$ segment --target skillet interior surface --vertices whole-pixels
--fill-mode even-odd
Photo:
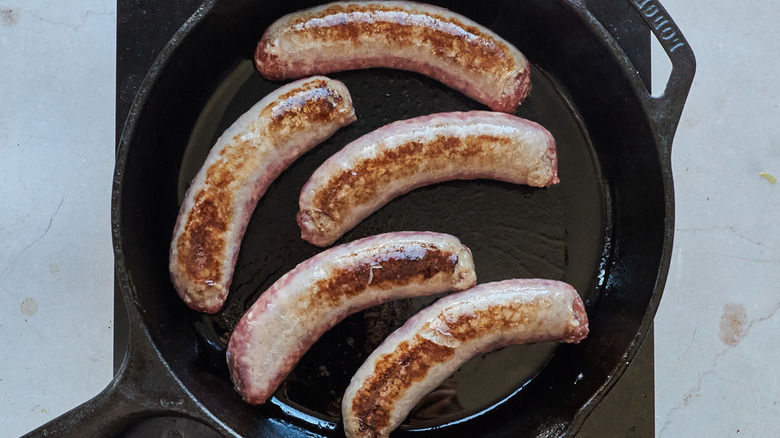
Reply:
[[[473,360],[449,383],[458,395],[445,404],[415,412],[398,436],[426,431],[432,436],[490,432],[496,436],[520,436],[565,431],[583,405],[613,377],[645,318],[664,264],[665,220],[671,201],[664,196],[667,185],[662,157],[648,119],[621,65],[582,19],[561,1],[493,1],[473,5],[469,2],[442,4],[493,29],[519,47],[534,65],[532,93],[516,114],[544,124],[558,140],[561,184],[545,190],[488,181],[459,181],[423,188],[395,200],[343,237],[339,243],[393,230],[430,230],[454,234],[473,250],[479,283],[515,277],[544,277],[569,281],[583,295],[591,322],[591,334],[581,345],[543,345],[513,347]],[[284,436],[339,435],[337,403],[351,375],[378,340],[426,302],[400,302],[357,313],[326,334],[304,358],[270,404],[262,407],[245,406],[231,386],[224,359],[224,342],[243,311],[283,273],[321,250],[301,241],[295,219],[299,189],[319,164],[348,142],[388,122],[436,112],[485,108],[435,81],[416,74],[380,69],[330,74],[346,83],[354,99],[358,120],[304,156],[280,176],[257,206],[243,242],[228,300],[222,312],[211,317],[189,310],[178,298],[167,275],[168,246],[182,194],[216,137],[240,114],[280,84],[263,80],[249,62],[255,45],[267,25],[282,14],[311,5],[307,2],[265,1],[261,7],[239,0],[219,3],[181,40],[159,73],[139,116],[121,161],[120,228],[121,254],[134,290],[125,292],[142,312],[145,325],[166,363],[203,406],[240,435],[253,436],[264,433]]]

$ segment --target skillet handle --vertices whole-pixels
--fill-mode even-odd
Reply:
[[[148,334],[131,321],[129,344],[123,362],[113,380],[103,391],[93,398],[27,434],[21,438],[42,437],[75,437],[108,438],[124,436],[128,429],[145,419],[164,416],[170,416],[194,419],[207,422],[208,426],[225,436],[233,436],[219,422],[208,414],[204,415],[204,410],[174,376],[151,343]]]
[[[628,0],[649,27],[664,49],[672,64],[672,70],[665,88],[663,94],[657,97],[646,94],[644,98],[649,110],[663,146],[668,155],[671,151],[672,140],[680,120],[684,105],[692,84],[696,68],[696,62],[692,49],[677,26],[660,3],[655,0]]]

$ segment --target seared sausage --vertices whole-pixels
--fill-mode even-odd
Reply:
[[[269,27],[258,44],[255,55],[255,62],[261,74],[272,81],[353,69],[382,67],[413,71],[434,78],[497,111],[513,112],[530,91],[530,74],[528,61],[514,46],[488,29],[460,15],[443,8],[407,1],[362,1],[358,2],[334,2],[284,16]]]
[[[213,314],[220,310],[227,296],[240,246],[247,224],[258,201],[278,175],[302,154],[332,135],[341,127],[356,120],[350,94],[342,83],[320,76],[297,81],[281,87],[264,98],[243,115],[223,133],[211,150],[204,164],[192,182],[182,203],[174,231],[170,251],[169,268],[172,281],[179,295],[192,309]]]
[[[574,288],[564,282],[535,279],[504,281],[479,285],[467,291],[445,297],[419,312],[393,333],[369,356],[353,377],[342,400],[343,421],[347,437],[387,437],[405,418],[418,402],[473,356],[513,344],[557,341],[577,343],[588,334],[588,322],[583,303]]]
[[[227,359],[233,383],[244,400],[251,404],[262,404],[270,397],[303,355],[323,333],[352,313],[390,300],[467,289],[475,284],[476,276],[470,250],[451,235],[428,232],[396,232],[369,237],[327,250],[302,263],[284,275],[262,294],[241,319],[231,335],[227,351]]]
[[[376,130],[354,141],[332,156],[313,173],[300,194],[297,220],[302,232],[302,238],[318,246],[327,246],[392,199],[419,187],[448,180],[485,178],[540,187],[548,186],[558,182],[556,145],[552,135],[544,128],[536,123],[508,114],[480,111],[435,114],[392,123]]]

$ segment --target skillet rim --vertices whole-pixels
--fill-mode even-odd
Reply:
[[[131,275],[125,263],[122,242],[121,213],[123,180],[131,144],[141,114],[160,73],[164,70],[176,48],[213,9],[218,0],[205,0],[185,23],[176,31],[155,60],[139,88],[124,124],[117,153],[112,193],[112,236],[117,278],[128,312],[144,312],[135,296],[136,292]],[[587,417],[622,375],[647,335],[658,308],[670,267],[674,227],[674,193],[670,159],[672,130],[668,138],[656,138],[663,177],[665,207],[663,248],[659,272],[655,279],[655,286],[643,319],[618,365],[607,374],[607,379],[577,413],[567,432],[572,434],[578,430]],[[618,63],[629,72],[633,66],[615,39],[591,13],[583,3],[577,0],[560,0],[593,30],[611,54],[618,56]],[[637,74],[626,74],[651,123],[660,121],[653,118],[651,105],[644,97],[646,90]],[[154,345],[154,341],[141,317],[141,328]],[[158,355],[159,360],[168,365],[162,356]],[[654,130],[655,135],[660,135],[659,130]]]

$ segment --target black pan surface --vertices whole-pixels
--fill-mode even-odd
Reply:
[[[533,63],[531,95],[515,114],[544,124],[558,143],[560,184],[546,190],[489,181],[457,181],[423,188],[398,198],[345,235],[338,243],[394,230],[429,230],[454,234],[472,249],[480,283],[516,277],[542,277],[568,281],[584,296],[592,333],[579,345],[543,344],[508,348],[473,359],[434,395],[440,402],[424,401],[394,436],[554,436],[574,434],[587,414],[619,376],[645,336],[661,295],[671,252],[673,221],[672,181],[669,160],[671,141],[694,72],[693,56],[686,44],[678,47],[671,37],[664,41],[675,66],[665,97],[651,99],[619,45],[578,0],[492,0],[485,2],[437,2],[486,25],[515,44]],[[244,404],[231,386],[224,357],[225,342],[241,315],[268,286],[297,264],[322,250],[301,240],[295,219],[299,190],[315,168],[346,143],[391,121],[437,112],[485,109],[481,105],[425,76],[380,68],[329,75],[346,83],[353,97],[358,120],[298,160],[277,179],[257,206],[243,242],[228,300],[222,311],[213,317],[189,310],[177,297],[167,273],[168,246],[182,195],[217,136],[250,106],[281,84],[261,79],[250,62],[254,47],[266,26],[281,15],[314,4],[306,1],[230,1],[206,2],[168,45],[147,78],[128,118],[117,161],[113,216],[118,278],[128,306],[131,327],[130,352],[114,384],[80,411],[43,426],[50,432],[88,431],[108,436],[147,415],[172,414],[195,418],[228,436],[342,436],[337,405],[352,373],[383,337],[431,299],[393,302],[351,316],[328,333],[307,353],[270,403],[257,408]],[[658,3],[646,1],[633,4],[648,20],[665,13]],[[86,423],[74,420],[98,412],[111,402],[115,406],[100,420]],[[655,32],[663,38],[670,34],[660,26]]]
[[[583,127],[550,78],[536,70],[533,75],[534,93],[516,114],[542,123],[554,132],[560,148],[560,176],[564,183],[547,190],[490,181],[459,181],[422,188],[392,202],[339,240],[337,244],[388,231],[429,230],[454,234],[472,249],[480,283],[518,277],[539,277],[566,280],[590,298],[596,298],[598,271],[607,264],[602,255],[608,254],[603,233],[608,218],[599,167]],[[441,111],[482,109],[479,104],[426,77],[392,70],[371,70],[329,75],[344,82],[353,96],[358,121],[298,160],[280,177],[258,205],[244,239],[228,301],[220,313],[213,316],[189,312],[205,357],[204,365],[227,381],[228,376],[224,358],[224,342],[243,313],[274,281],[297,264],[321,250],[300,239],[300,231],[295,221],[299,191],[310,175],[324,160],[354,139],[392,121]],[[331,330],[304,358],[279,393],[279,402],[297,405],[334,422],[338,421],[340,396],[355,370],[386,335],[404,322],[417,309],[434,299],[396,301],[358,314]],[[436,413],[459,416],[474,413],[497,402],[528,382],[553,355],[554,344],[512,347],[471,361],[448,385],[458,389],[444,413],[439,405]],[[278,85],[261,79],[250,61],[243,61],[226,77],[199,115],[179,172],[178,195],[180,200],[217,137],[241,114]],[[428,416],[424,414],[411,420],[420,421]]]

